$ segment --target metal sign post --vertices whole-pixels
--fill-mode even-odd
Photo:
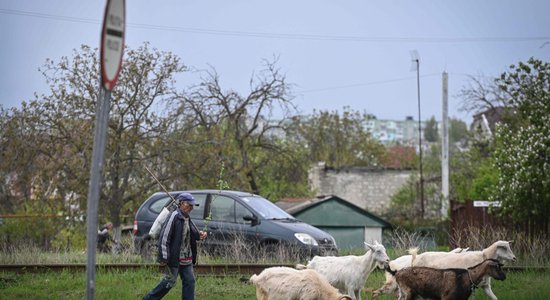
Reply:
[[[107,127],[109,116],[111,91],[115,85],[121,68],[124,45],[125,15],[125,0],[108,0],[106,6],[102,30],[100,59],[101,63],[101,77],[102,83],[96,108],[96,114],[94,139],[88,196],[87,211],[87,280],[86,299],[94,299],[95,284],[95,280],[97,229],[98,209],[102,168],[107,137]]]

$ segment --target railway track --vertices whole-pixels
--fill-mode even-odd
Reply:
[[[200,264],[193,267],[196,275],[244,275],[259,274],[263,269],[275,266],[282,266],[293,267],[293,265],[277,264],[279,265],[255,264]],[[27,273],[54,272],[60,272],[65,270],[72,271],[80,271],[84,272],[86,269],[86,264],[31,264],[27,265],[21,264],[9,264],[7,265],[0,265],[0,272]],[[158,264],[103,264],[95,266],[97,270],[119,270],[123,271],[141,269],[145,268],[163,270]],[[544,272],[548,270],[546,267],[537,267],[531,266],[527,267],[513,266],[505,266],[504,270],[508,272],[520,272],[530,270],[540,272]]]
[[[263,269],[275,266],[284,266],[293,267],[293,265],[285,265],[281,264],[277,265],[255,264],[200,264],[193,267],[196,275],[220,275],[243,274],[259,274]],[[8,265],[0,265],[0,272],[27,273],[54,272],[60,272],[65,270],[72,271],[86,271],[86,264],[31,264],[27,265],[21,264],[10,264]],[[163,270],[158,264],[102,264],[100,265],[96,265],[96,270],[119,270],[123,271],[141,269],[154,269]]]

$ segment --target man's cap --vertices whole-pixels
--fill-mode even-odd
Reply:
[[[200,206],[199,205],[194,198],[190,193],[183,192],[183,193],[178,194],[175,199],[178,201],[178,204],[181,204],[181,202],[187,202],[192,205],[196,206]]]

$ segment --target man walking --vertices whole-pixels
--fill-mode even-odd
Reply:
[[[163,225],[160,234],[158,244],[160,265],[165,267],[164,276],[157,286],[146,295],[143,299],[160,299],[169,292],[172,287],[175,286],[178,274],[182,281],[182,300],[194,300],[195,292],[195,278],[193,270],[193,266],[197,261],[197,248],[196,241],[205,239],[208,233],[198,230],[190,219],[189,214],[195,206],[198,206],[193,196],[188,193],[181,193],[175,197],[179,208],[170,213]]]

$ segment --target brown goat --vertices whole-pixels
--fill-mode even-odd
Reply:
[[[396,271],[392,271],[387,264],[385,269],[394,276],[399,287],[399,300],[403,299],[410,300],[420,296],[427,298],[434,298],[443,300],[458,299],[462,299],[467,300],[484,276],[488,275],[498,280],[504,280],[506,276],[501,267],[502,265],[497,261],[492,259],[488,259],[477,265],[466,269],[455,268],[443,269],[437,269],[425,267],[409,267]]]

